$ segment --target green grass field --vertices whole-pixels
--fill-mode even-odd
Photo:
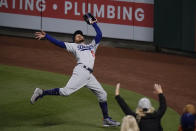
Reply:
[[[11,131],[29,131],[33,130],[40,131],[48,131],[52,130],[61,131],[104,131],[119,131],[121,127],[113,128],[102,128],[102,117],[98,102],[95,96],[87,88],[83,88],[77,92],[68,97],[56,96],[47,96],[42,99],[33,105],[30,104],[30,99],[33,92],[36,87],[47,89],[61,87],[65,86],[67,81],[68,81],[69,77],[64,75],[41,71],[34,70],[30,69],[26,69],[19,67],[0,65],[0,130]],[[104,88],[108,94],[108,99],[109,113],[112,118],[116,120],[121,121],[124,115],[121,110],[114,98],[114,87],[104,84],[102,84]],[[162,121],[164,131],[176,131],[178,126],[179,120],[179,115],[175,111],[170,108],[168,108],[166,113]],[[121,95],[129,104],[134,110],[138,102],[137,101],[143,96],[127,90],[121,88]],[[152,100],[153,105],[157,108],[158,104],[156,100]]]

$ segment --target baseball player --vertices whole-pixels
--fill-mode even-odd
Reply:
[[[97,97],[99,102],[100,107],[102,111],[103,117],[103,125],[104,127],[115,126],[119,126],[120,124],[119,122],[112,120],[112,118],[108,116],[107,98],[107,94],[99,82],[98,82],[93,74],[93,70],[95,58],[95,53],[100,41],[102,38],[102,33],[100,29],[97,24],[97,20],[93,21],[94,20],[90,20],[90,23],[94,28],[96,32],[96,36],[95,37],[90,44],[85,44],[84,41],[84,37],[82,31],[78,30],[73,35],[73,43],[71,43],[59,41],[53,38],[49,35],[42,31],[40,32],[36,32],[35,34],[35,38],[39,40],[43,38],[45,38],[51,42],[52,43],[60,47],[65,49],[69,52],[70,52],[76,57],[77,63],[73,71],[73,74],[64,88],[57,88],[46,90],[45,90],[38,88],[35,89],[33,94],[31,98],[31,103],[33,104],[40,98],[41,98],[46,95],[53,95],[68,96],[77,91],[81,88],[85,86],[91,90]]]

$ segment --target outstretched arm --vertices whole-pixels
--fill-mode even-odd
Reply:
[[[51,35],[46,34],[45,38],[54,44],[62,48],[66,48],[65,44],[63,43],[65,42],[59,41],[57,40],[50,36]]]
[[[51,42],[52,43],[62,48],[66,48],[65,44],[63,43],[65,42],[59,41],[55,39],[49,35],[42,31],[40,32],[36,32],[35,34],[35,38],[39,40],[43,38],[45,38]]]
[[[126,115],[134,115],[132,116],[136,117],[136,113],[132,111],[124,100],[119,94],[120,94],[120,89],[119,91],[120,87],[120,83],[117,83],[115,93],[115,98],[122,110]]]
[[[163,116],[167,108],[166,100],[163,94],[163,91],[161,85],[157,84],[154,84],[154,93],[157,94],[158,94],[159,98],[159,108],[157,112],[157,113],[161,118]]]
[[[92,24],[96,32],[95,41],[97,45],[101,40],[102,38],[102,33],[96,22],[95,22]]]
[[[97,19],[93,21],[91,20],[93,19],[89,19],[90,24],[92,24],[96,32],[95,41],[96,44],[98,44],[102,38],[102,33],[100,29],[97,24]]]

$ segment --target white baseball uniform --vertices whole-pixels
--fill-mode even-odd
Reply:
[[[101,84],[97,81],[95,77],[88,69],[93,69],[95,60],[95,56],[96,50],[99,44],[96,44],[94,39],[90,44],[87,45],[83,43],[82,44],[70,43],[64,42],[66,47],[67,51],[72,53],[76,58],[77,62],[77,64],[74,69],[71,77],[67,84],[64,88],[60,88],[59,93],[61,94],[59,95],[67,96],[73,93],[81,88],[85,86],[91,90],[97,97],[99,101],[100,102],[107,101],[107,94],[103,88],[102,88]]]

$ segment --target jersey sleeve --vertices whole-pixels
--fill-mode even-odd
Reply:
[[[56,45],[57,46],[61,47],[62,48],[66,48],[65,44],[64,43],[64,42],[57,40],[49,35],[47,33],[45,37],[47,40],[48,40],[52,43]]]
[[[92,25],[94,28],[96,32],[96,35],[94,39],[95,40],[95,44],[99,44],[100,40],[101,42],[102,37],[102,33],[98,25],[96,24],[98,23],[93,23]]]
[[[161,118],[164,114],[167,108],[166,100],[163,94],[159,94],[158,97],[159,95],[159,108],[157,112],[157,115]]]
[[[136,117],[136,113],[132,111],[132,110],[127,104],[124,100],[120,95],[116,95],[118,96],[115,96],[115,98],[122,110],[125,114],[126,115],[134,115],[132,116]]]

